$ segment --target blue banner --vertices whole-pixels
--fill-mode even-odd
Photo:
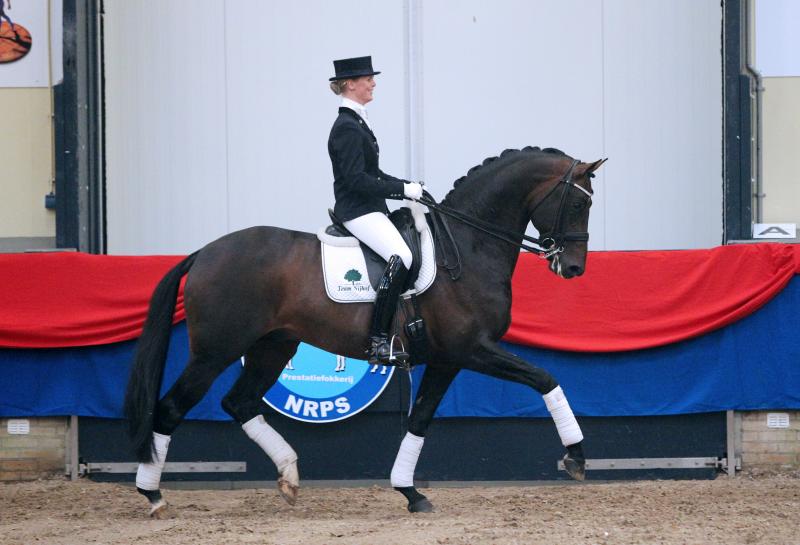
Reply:
[[[576,414],[586,416],[666,415],[729,410],[800,409],[800,279],[795,278],[780,294],[759,311],[727,327],[695,339],[658,348],[632,352],[597,354],[560,352],[505,344],[506,348],[535,365],[549,370],[562,386]],[[134,347],[134,341],[110,345],[70,349],[0,350],[0,417],[67,415],[119,418]],[[440,406],[436,416],[524,417],[548,415],[539,395],[531,389],[462,370]],[[240,373],[238,362],[234,362],[216,381],[207,395],[188,415],[189,419],[228,420],[219,403]],[[169,389],[184,367],[188,353],[187,329],[183,323],[174,327],[162,391]],[[421,366],[413,372],[415,388],[420,383]]]
[[[646,350],[614,353],[580,353],[556,351],[506,344],[505,348],[529,362],[550,372],[562,386],[575,413],[584,416],[633,416],[682,414],[731,410],[800,409],[800,278],[794,278],[782,292],[757,312],[720,330],[683,342]],[[523,417],[548,415],[541,396],[530,388],[462,370],[440,404],[436,417],[474,416]],[[414,370],[414,385],[418,385],[422,376],[422,368]]]
[[[135,340],[115,344],[80,348],[48,349],[0,350],[0,371],[5,379],[0,382],[0,417],[68,415],[121,418],[125,391],[135,347]],[[220,401],[231,387],[241,372],[241,365],[237,359],[215,382],[209,392],[200,403],[189,412],[186,418],[205,420],[229,420],[228,415],[221,410]],[[188,337],[184,321],[173,328],[162,387],[162,395],[170,388],[185,367],[188,357]]]

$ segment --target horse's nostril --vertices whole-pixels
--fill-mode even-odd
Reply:
[[[569,266],[567,270],[568,270],[569,276],[578,276],[582,275],[584,271],[583,268],[577,265],[573,265]]]

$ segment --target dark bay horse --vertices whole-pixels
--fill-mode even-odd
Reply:
[[[301,341],[345,357],[362,359],[369,344],[368,333],[373,304],[338,304],[327,298],[321,274],[320,243],[315,235],[272,227],[253,227],[226,235],[185,258],[164,276],[154,291],[143,333],[139,340],[125,399],[125,411],[138,461],[137,488],[151,502],[151,514],[157,517],[166,506],[158,487],[170,436],[190,409],[203,397],[215,379],[233,362],[244,355],[244,371],[222,401],[223,408],[275,462],[280,474],[278,488],[287,502],[294,504],[299,486],[296,453],[264,419],[263,395],[276,381]],[[409,511],[430,511],[433,505],[414,488],[413,475],[426,431],[438,405],[460,368],[527,385],[543,395],[567,452],[563,460],[569,475],[582,481],[584,474],[583,436],[564,395],[553,376],[500,348],[497,343],[510,325],[511,279],[519,254],[519,245],[530,222],[547,238],[549,269],[563,278],[577,277],[585,271],[592,172],[604,162],[582,163],[554,149],[528,148],[508,151],[474,168],[457,182],[440,204],[505,233],[504,241],[462,222],[449,222],[462,257],[461,277],[455,282],[440,265],[434,285],[419,297],[420,311],[428,330],[429,359],[391,475],[392,485],[407,498]],[[178,289],[184,274],[186,318],[190,342],[190,359],[180,377],[163,398],[158,399]]]

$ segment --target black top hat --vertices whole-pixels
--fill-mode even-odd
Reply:
[[[336,76],[329,78],[330,81],[345,79],[349,79],[380,74],[380,71],[373,71],[371,56],[360,57],[337,60],[333,61]]]

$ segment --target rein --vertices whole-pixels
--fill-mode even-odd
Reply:
[[[556,232],[561,222],[561,217],[566,204],[566,199],[570,186],[578,189],[584,193],[591,199],[592,193],[572,181],[572,176],[575,168],[580,162],[576,159],[572,163],[567,171],[548,193],[534,208],[532,215],[542,203],[548,199],[561,184],[567,184],[561,195],[559,207],[553,226],[553,230],[541,239],[522,234],[523,241],[531,242],[537,246],[518,242],[520,234],[437,203],[429,193],[425,192],[418,201],[438,214],[431,214],[443,226],[452,247],[455,248],[456,264],[453,268],[460,267],[460,259],[458,251],[448,225],[439,214],[443,214],[459,221],[491,236],[544,258],[548,258],[563,251],[565,241],[588,241],[588,232]],[[448,262],[445,255],[445,263],[447,267]]]

